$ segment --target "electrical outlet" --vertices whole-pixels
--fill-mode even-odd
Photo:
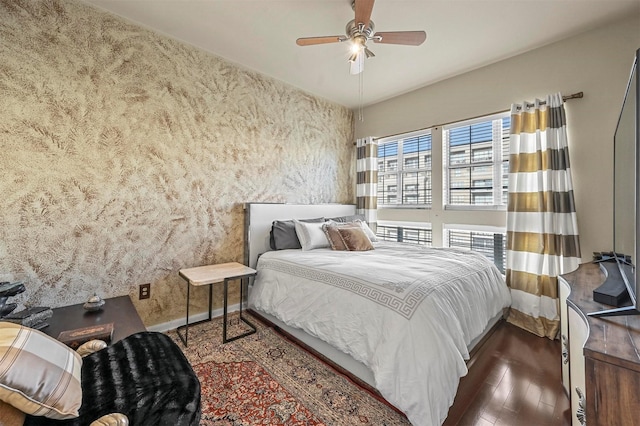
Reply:
[[[139,300],[146,299],[150,298],[150,283],[145,283],[147,284],[141,284],[139,287]]]

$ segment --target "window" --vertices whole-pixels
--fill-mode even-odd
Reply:
[[[430,246],[432,245],[432,231],[423,224],[402,223],[386,222],[382,221],[378,222],[376,235],[380,240],[419,244]]]
[[[378,139],[378,211],[377,234],[379,239],[386,240],[449,247],[457,247],[480,252],[492,260],[504,275],[506,259],[506,232],[501,226],[506,220],[506,209],[508,197],[509,148],[511,119],[507,112],[462,121],[425,130]],[[478,215],[477,210],[486,210]]]
[[[489,229],[483,230],[481,229],[475,230],[455,229],[445,229],[444,240],[445,246],[450,247],[455,247],[468,249],[483,254],[493,261],[497,268],[504,274],[506,262],[506,233],[502,230],[498,231]]]
[[[417,169],[419,165],[419,159],[417,156],[410,158],[405,158],[404,163],[404,169]]]
[[[422,131],[409,134],[380,139],[378,149],[378,206],[416,205],[421,206],[430,206],[432,202],[431,171],[431,131]]]
[[[509,136],[510,118],[507,113],[497,115],[454,124],[443,127],[443,144],[444,160],[443,177],[445,181],[444,190],[444,206],[481,206],[502,207],[506,206],[507,197],[509,147]]]

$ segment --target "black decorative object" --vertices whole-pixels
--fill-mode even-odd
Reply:
[[[40,330],[48,326],[47,319],[51,318],[53,313],[51,308],[47,307],[36,307],[28,308],[18,312],[14,312],[17,306],[17,303],[7,303],[7,299],[25,291],[25,287],[22,281],[14,282],[5,281],[0,283],[0,320],[14,323]]]
[[[17,312],[12,313],[2,318],[3,321],[11,322],[32,328],[39,329],[46,327],[45,321],[51,317],[53,313],[52,309],[48,307],[33,307]]]
[[[8,304],[6,303],[7,297],[2,297],[4,298],[0,298],[0,318],[1,318],[9,314],[16,309],[17,305],[16,303],[10,303]]]
[[[623,278],[616,262],[616,258],[620,261],[626,263],[630,263],[630,257],[622,254],[611,252],[594,252],[594,262],[599,263],[601,268],[605,273],[607,278],[603,284],[593,290],[593,299],[597,302],[612,306],[619,307],[630,304],[630,297]]]
[[[11,297],[16,295],[25,291],[24,283],[20,282],[13,282],[15,283],[7,282],[2,282],[0,285],[0,297]]]
[[[25,291],[25,285],[21,282],[0,282],[0,319],[5,317],[15,310],[18,305],[15,303],[6,303],[9,297],[12,297]]]

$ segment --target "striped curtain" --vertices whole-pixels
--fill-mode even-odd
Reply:
[[[376,232],[377,224],[377,193],[378,171],[377,159],[378,143],[371,137],[357,139],[357,161],[356,168],[357,174],[356,199],[357,213],[365,215],[365,220],[373,231]]]
[[[580,262],[580,249],[567,142],[566,119],[562,96],[558,93],[547,97],[546,101],[538,101],[511,106],[511,117],[507,227],[507,258],[506,281],[511,290],[512,300],[508,321],[537,335],[555,339],[559,329],[559,307],[557,277],[576,269]]]

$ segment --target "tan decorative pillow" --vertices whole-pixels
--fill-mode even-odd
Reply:
[[[373,250],[374,248],[371,242],[367,236],[362,228],[360,226],[356,227],[338,227],[337,229],[348,251],[362,251]]]
[[[328,241],[332,250],[342,251],[346,251],[348,250],[340,234],[337,229],[340,228],[350,227],[351,228],[356,228],[360,227],[359,223],[353,222],[337,222],[330,220],[325,223],[322,227]]]
[[[68,419],[78,417],[78,411],[82,402],[81,375],[82,359],[77,353],[62,343],[39,331],[8,322],[0,322],[0,400],[28,414],[56,419]]]

